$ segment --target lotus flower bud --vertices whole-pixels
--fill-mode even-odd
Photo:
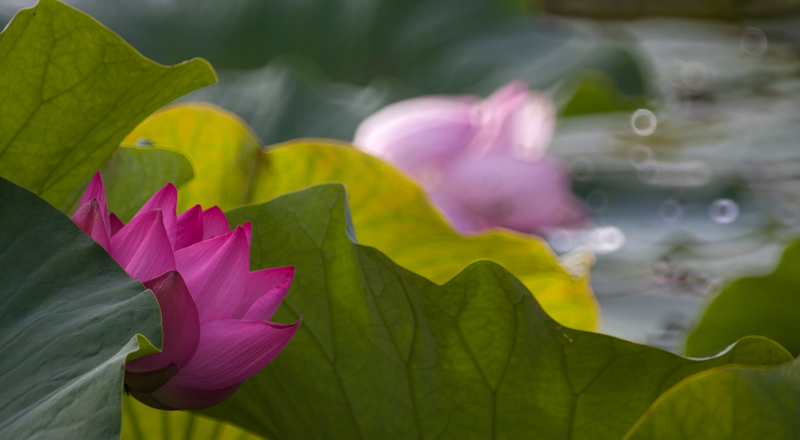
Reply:
[[[98,172],[91,181],[72,219],[83,230],[104,247],[129,275],[142,281],[155,295],[161,309],[163,337],[162,351],[126,362],[125,388],[140,401],[156,408],[198,410],[210,407],[232,395],[245,380],[262,369],[276,357],[290,341],[300,323],[276,324],[269,321],[287,293],[294,275],[294,267],[285,267],[249,272],[250,223],[238,226],[232,232],[222,211],[215,207],[204,210],[198,205],[180,215],[176,215],[177,191],[171,183],[159,190],[126,225],[107,209],[101,176]]]

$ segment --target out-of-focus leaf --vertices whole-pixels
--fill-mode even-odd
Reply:
[[[779,265],[771,274],[763,277],[749,277],[736,280],[722,291],[707,308],[700,322],[687,339],[685,351],[690,356],[706,356],[720,351],[741,337],[748,335],[760,335],[773,339],[785,347],[796,357],[800,352],[800,270],[800,243],[794,243],[787,248]]]
[[[570,327],[593,331],[599,322],[599,313],[586,278],[575,279],[560,266],[557,258],[542,239],[533,236],[502,230],[466,237],[454,231],[434,208],[418,185],[404,174],[383,161],[346,145],[334,145],[324,141],[298,141],[270,152],[262,162],[258,180],[252,192],[252,201],[265,201],[284,193],[326,182],[342,182],[347,185],[351,210],[360,243],[378,248],[401,266],[438,283],[444,283],[474,261],[488,259],[497,262],[521,280],[535,296],[544,309],[559,322]]]
[[[779,368],[758,368],[728,367],[716,368],[688,378],[660,397],[625,438],[627,440],[702,440],[759,439],[782,440],[796,439],[800,434],[796,409],[800,406],[800,362],[795,361]]]
[[[416,70],[413,78],[375,77],[365,84],[351,84],[333,81],[305,59],[287,56],[278,57],[262,68],[246,71],[220,71],[220,82],[187,95],[182,101],[209,101],[235,113],[249,123],[265,143],[272,144],[302,137],[322,137],[351,141],[359,123],[370,114],[391,103],[425,94],[475,94],[486,96],[510,81],[520,79],[530,84],[536,90],[562,90],[565,78],[570,78],[573,72],[588,70],[607,76],[620,93],[619,100],[641,101],[648,90],[635,58],[619,45],[598,42],[601,38],[580,38],[556,26],[522,26],[518,24],[498,27],[493,31],[454,45],[445,54],[432,60],[430,66]]]
[[[0,36],[0,133],[0,175],[35,192],[62,210],[67,210],[76,202],[92,174],[105,163],[127,133],[148,115],[163,105],[190,91],[215,82],[215,74],[206,61],[194,60],[172,67],[161,66],[143,57],[115,34],[87,15],[55,0],[41,0],[36,7],[20,11]]]
[[[575,279],[560,266],[556,257],[542,240],[534,236],[498,231],[466,238],[452,230],[432,206],[418,185],[401,172],[380,160],[344,144],[333,144],[329,141],[299,141],[267,153],[260,153],[257,140],[237,117],[208,105],[184,104],[169,107],[148,118],[126,138],[126,143],[145,137],[156,144],[175,149],[189,156],[196,169],[195,178],[179,189],[181,207],[185,209],[197,203],[207,206],[218,205],[226,209],[246,203],[263,202],[282,194],[325,182],[344,182],[349,189],[351,210],[361,243],[378,248],[400,265],[439,283],[444,283],[475,260],[488,259],[499,263],[525,283],[548,313],[565,326],[593,331],[598,323],[598,311],[586,278]]]
[[[569,81],[569,86],[564,86],[569,89],[570,96],[562,111],[563,116],[581,115],[595,113],[626,111],[631,111],[644,106],[644,100],[630,97],[620,92],[613,80],[609,75],[603,72],[594,70],[583,70],[576,73]]]
[[[144,405],[130,397],[123,397],[122,405],[123,411],[121,440],[173,440],[177,439],[196,440],[263,440],[263,438],[233,425],[185,411],[160,411]]]
[[[328,76],[337,81],[359,83],[379,75],[392,75],[399,71],[413,70],[442,48],[455,41],[465,39],[499,22],[504,22],[521,16],[520,9],[507,0],[367,0],[356,2],[337,0],[310,0],[301,3],[280,1],[240,0],[221,2],[214,0],[194,0],[139,2],[132,3],[121,0],[67,0],[107,24],[147,56],[165,63],[175,63],[199,54],[220,68],[240,70],[261,67],[277,56],[291,54],[312,60]]]
[[[188,159],[180,153],[158,148],[142,148],[130,146],[122,146],[114,152],[109,160],[100,171],[105,177],[106,199],[110,210],[125,222],[129,221],[144,204],[151,195],[170,182],[179,187],[194,176],[192,165]]]
[[[253,0],[198,0],[131,2],[123,0],[66,0],[101,20],[150,58],[163,63],[176,63],[193,56],[203,56],[220,70],[220,83],[190,96],[191,101],[211,101],[244,118],[268,145],[300,137],[326,137],[349,141],[359,121],[373,111],[374,104],[386,105],[397,100],[427,94],[488,94],[514,79],[523,79],[535,89],[553,90],[576,69],[595,69],[610,75],[623,93],[636,97],[650,93],[634,50],[605,42],[603,29],[589,24],[524,16],[522,4],[514,0],[312,0],[297,2]],[[0,27],[5,11],[0,1]]]
[[[359,123],[371,114],[392,102],[416,96],[419,92],[401,84],[396,81],[376,80],[365,86],[360,86],[333,82],[304,63],[288,59],[279,59],[259,69],[247,71],[221,71],[219,83],[197,91],[182,98],[183,102],[208,101],[231,111],[247,122],[265,143],[272,144],[298,138],[317,137],[351,140]]]
[[[130,145],[138,140],[173,149],[187,156],[194,166],[195,177],[180,188],[178,210],[183,211],[198,203],[207,208],[216,205],[225,210],[244,204],[251,200],[250,191],[260,158],[262,144],[249,127],[235,115],[210,104],[196,103],[191,105],[181,104],[167,107],[148,118],[127,136],[123,142]]]
[[[36,195],[0,178],[0,323],[0,439],[110,439],[119,437],[123,368],[126,356],[138,350],[137,333],[160,346],[161,338],[159,306],[153,294],[139,282],[130,278],[102,247],[84,233],[68,218]]]
[[[721,357],[702,361],[688,360],[661,350],[594,333],[565,328],[550,318],[518,280],[497,264],[485,261],[473,263],[444,285],[437,285],[400,267],[376,249],[357,244],[348,215],[347,196],[342,186],[328,183],[281,196],[265,204],[239,208],[227,214],[233,225],[253,221],[252,269],[295,264],[298,270],[292,288],[272,321],[290,323],[303,314],[303,323],[292,341],[271,365],[247,381],[231,399],[207,411],[211,416],[238,424],[268,438],[328,439],[333,438],[390,439],[428,438],[481,439],[547,438],[608,440],[622,437],[660,394],[688,375],[727,363],[778,364],[792,359],[781,346],[762,338],[745,339]]]
[[[800,8],[792,2],[767,2],[756,0],[740,0],[736,1],[722,0],[677,0],[666,2],[662,2],[642,0],[623,0],[603,2],[594,2],[583,0],[546,0],[538,1],[526,0],[526,2],[544,6],[545,10],[553,14],[616,20],[658,16],[666,16],[689,17],[697,19],[726,19],[730,20],[760,18],[782,18],[800,13]]]

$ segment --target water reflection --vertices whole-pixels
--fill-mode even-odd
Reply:
[[[620,228],[613,226],[602,226],[598,227],[574,229],[558,229],[550,231],[546,236],[551,246],[556,252],[565,253],[583,249],[590,250],[596,254],[608,254],[620,250],[626,244],[626,239],[625,235]]]
[[[742,34],[740,46],[743,51],[749,55],[756,56],[760,56],[766,51],[768,44],[767,37],[763,31],[754,27],[747,27]]]
[[[649,136],[656,130],[657,124],[657,118],[652,112],[646,109],[639,109],[634,112],[631,118],[631,126],[635,133],[641,136]]]
[[[726,224],[734,222],[738,218],[739,212],[738,204],[734,201],[729,199],[717,199],[709,205],[708,212],[709,217],[716,223],[722,224]]]
[[[679,202],[672,199],[668,199],[662,203],[657,214],[661,222],[671,225],[676,223],[680,220],[683,215],[683,208]]]

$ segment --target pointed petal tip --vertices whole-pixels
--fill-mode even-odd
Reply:
[[[239,240],[246,244],[248,251],[250,246],[252,234],[252,230],[249,221],[244,225],[240,225],[236,227],[232,233],[233,237],[230,238],[233,240]]]
[[[195,205],[186,210],[182,213],[179,215],[185,215],[188,213],[202,212],[202,208],[201,205],[197,204],[198,205]]]
[[[77,211],[72,215],[71,220],[83,231],[108,251],[110,242],[109,229],[103,214],[101,203],[96,198],[92,198],[91,200],[79,207]]]
[[[177,228],[175,250],[181,249],[201,241],[203,237],[202,209],[200,205],[195,205],[177,216]]]
[[[237,310],[232,317],[236,319],[269,320],[281,304],[293,281],[295,270],[294,265],[285,267],[271,268],[249,272],[247,276],[247,282],[242,300]]]
[[[160,210],[152,210],[142,214],[138,214],[113,237],[110,244],[110,252],[112,256],[133,278],[148,280],[176,267],[174,253],[168,237]]]
[[[93,176],[91,180],[90,181],[90,185],[100,183],[98,184],[103,185],[102,176],[101,177],[101,172],[98,170]]]
[[[202,212],[203,234],[203,240],[205,240],[226,234],[231,231],[228,221],[221,209],[217,206],[210,207]]]
[[[151,200],[157,196],[163,197],[168,196],[167,200],[169,201],[174,196],[177,200],[177,188],[170,182],[165,185],[156,192],[151,198]]]
[[[163,211],[163,221],[171,246],[175,248],[177,232],[177,191],[173,184],[167,184],[156,192],[142,207],[134,217],[139,216],[151,211],[159,209]]]

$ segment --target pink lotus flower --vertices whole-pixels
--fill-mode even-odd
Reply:
[[[524,83],[515,80],[484,100],[470,96],[457,97],[439,96],[417,98],[390,105],[364,120],[358,128],[353,142],[356,147],[390,162],[403,169],[419,180],[455,227],[465,232],[472,232],[496,226],[527,232],[535,232],[547,227],[573,225],[587,218],[587,209],[571,193],[569,175],[564,165],[554,158],[546,157],[545,152],[555,129],[555,108],[549,97],[532,93]]]
[[[163,350],[126,363],[125,387],[140,401],[156,408],[199,410],[215,405],[233,394],[242,382],[265,367],[283,350],[298,328],[300,320],[293,324],[276,324],[268,321],[285,297],[294,276],[294,267],[273,268],[249,272],[250,222],[231,231],[225,216],[217,206],[204,210],[198,205],[176,216],[177,190],[171,183],[163,187],[146,203],[127,225],[108,212],[102,180],[99,171],[91,181],[72,219],[85,232],[106,249],[131,277],[141,280],[156,295],[162,314]]]

